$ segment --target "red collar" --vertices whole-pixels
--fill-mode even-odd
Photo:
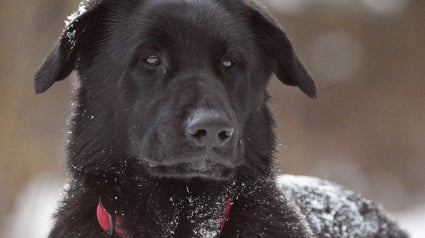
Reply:
[[[126,232],[121,226],[121,218],[117,215],[112,216],[104,207],[102,203],[99,198],[99,203],[97,207],[97,219],[100,226],[105,232],[112,236],[113,234],[117,234],[118,236],[122,238],[126,238],[128,237]]]
[[[121,219],[118,215],[111,215],[104,207],[100,200],[99,201],[96,214],[97,214],[97,219],[100,226],[105,232],[112,236],[113,234],[117,234],[119,237],[124,238],[128,238],[127,232],[122,228]],[[230,199],[224,204],[220,225],[220,230],[223,230],[226,222],[230,214],[231,208],[231,207],[233,203],[232,199]]]

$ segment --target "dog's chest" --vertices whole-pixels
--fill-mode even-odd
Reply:
[[[130,237],[152,237],[175,238],[183,237],[204,238],[212,238],[219,237],[226,223],[232,207],[233,197],[227,193],[210,195],[202,194],[202,195],[186,192],[182,194],[157,197],[153,196],[149,196],[136,202],[138,206],[131,209],[132,211],[122,212],[129,214],[135,214],[135,219],[123,219],[123,225],[130,235]]]
[[[178,200],[174,197],[169,198],[174,209],[172,216],[167,215],[168,222],[162,223],[166,225],[163,226],[164,233],[162,237],[181,237],[212,238],[219,237],[230,213],[232,200],[227,196],[194,196],[189,194],[182,200]],[[164,214],[158,214],[159,216],[163,216]]]

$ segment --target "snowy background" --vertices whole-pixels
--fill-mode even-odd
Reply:
[[[312,101],[293,88],[281,86],[275,79],[270,88],[273,97],[272,108],[278,123],[277,131],[280,137],[279,164],[282,172],[315,176],[336,181],[379,202],[416,238],[425,237],[425,75],[425,0],[264,0],[267,8],[271,10],[291,38],[299,55],[318,83],[319,99]],[[1,0],[0,5],[0,222],[0,237],[16,238],[21,237],[33,238],[44,237],[52,223],[51,216],[63,185],[64,178],[63,161],[63,145],[66,121],[70,108],[69,102],[72,79],[57,84],[45,94],[36,97],[32,90],[32,75],[61,31],[66,17],[78,6],[78,0]]]

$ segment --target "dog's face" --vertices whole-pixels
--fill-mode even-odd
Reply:
[[[76,122],[85,125],[74,128],[74,141],[82,140],[97,144],[110,149],[120,151],[120,155],[138,161],[152,176],[189,179],[199,177],[207,179],[222,180],[230,178],[238,166],[245,163],[244,149],[248,129],[256,126],[252,120],[252,115],[260,113],[266,106],[266,85],[273,72],[283,83],[299,86],[308,96],[315,96],[314,84],[295,55],[285,35],[267,16],[243,1],[232,0],[182,1],[136,1],[132,0],[120,1],[106,0],[99,3],[88,3],[86,11],[67,27],[62,37],[36,75],[35,84],[37,93],[45,91],[56,81],[63,79],[76,67],[80,76]]]

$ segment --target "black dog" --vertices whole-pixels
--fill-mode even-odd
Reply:
[[[267,14],[247,1],[235,0],[196,0],[188,1],[166,0],[101,0],[83,2],[78,12],[72,16],[61,37],[35,76],[35,91],[41,94],[56,81],[64,79],[75,69],[79,72],[80,86],[76,92],[77,105],[71,121],[71,136],[67,148],[70,185],[57,216],[57,222],[49,237],[232,237],[312,237],[311,229],[297,208],[283,196],[275,185],[273,170],[273,155],[275,147],[272,118],[267,106],[268,96],[265,89],[273,72],[285,84],[297,86],[310,97],[315,97],[315,85],[295,54],[285,34]]]

